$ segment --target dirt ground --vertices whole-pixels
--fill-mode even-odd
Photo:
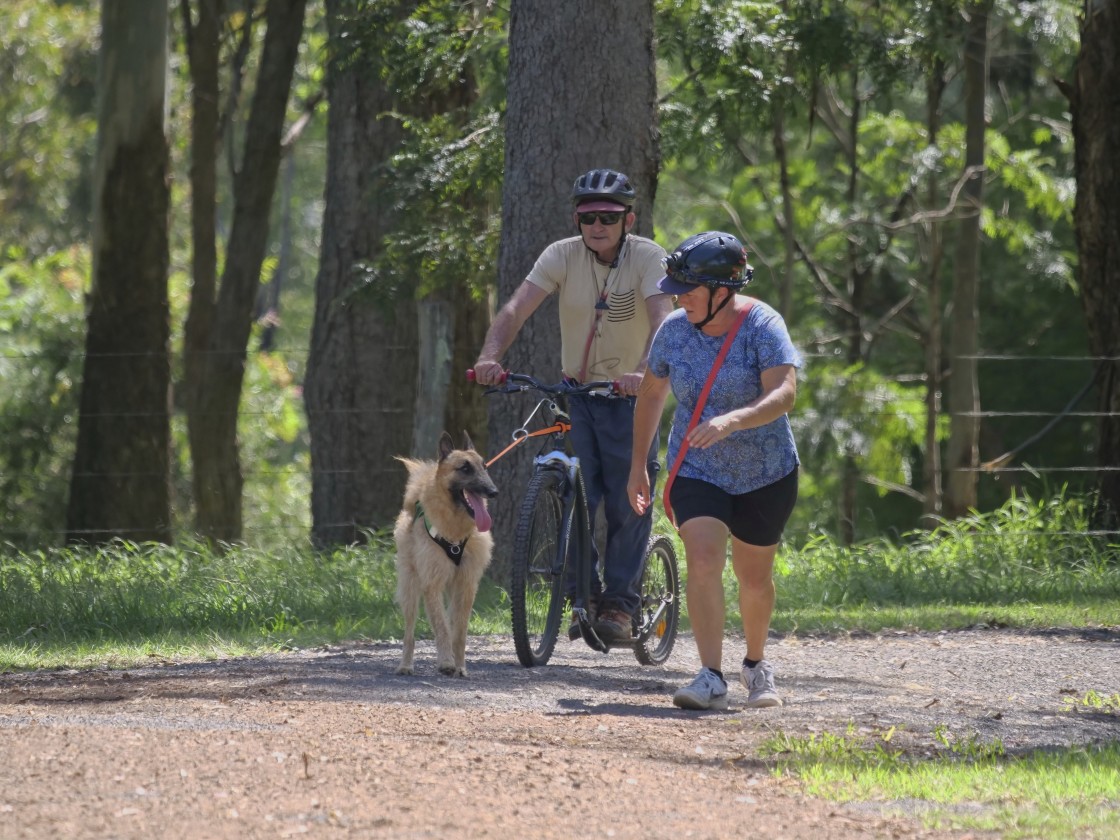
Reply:
[[[666,667],[642,668],[627,649],[601,654],[562,640],[549,666],[527,670],[517,664],[509,637],[470,638],[467,680],[438,675],[431,641],[418,644],[416,677],[395,676],[399,643],[363,644],[205,663],[154,662],[143,668],[0,674],[0,838],[269,838],[293,836],[427,838],[722,838],[755,834],[768,838],[958,838],[970,835],[923,829],[917,819],[922,803],[833,803],[801,797],[793,784],[774,779],[757,748],[769,736],[854,731],[870,738],[896,727],[891,745],[920,753],[936,752],[935,726],[959,738],[999,739],[1008,751],[1117,740],[1120,718],[1106,712],[1072,711],[1068,700],[1120,691],[1120,630],[1012,632],[999,630],[851,637],[774,639],[768,650],[786,706],[780,709],[744,710],[745,691],[734,683],[728,712],[698,713],[674,709],[670,694],[699,668],[691,638],[683,635]],[[729,673],[741,653],[741,643],[728,641],[724,658]]]

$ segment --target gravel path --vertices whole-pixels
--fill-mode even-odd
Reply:
[[[665,668],[642,668],[626,649],[604,655],[562,640],[550,665],[528,670],[517,665],[509,637],[471,637],[468,646],[468,680],[439,676],[430,640],[418,644],[416,677],[395,676],[399,643],[359,644],[216,662],[160,663],[133,669],[0,674],[0,834],[1,838],[280,837],[503,837],[724,838],[758,828],[773,838],[958,837],[897,816],[886,804],[842,806],[801,797],[793,784],[773,779],[757,748],[771,735],[854,731],[869,738],[895,727],[891,745],[921,754],[936,752],[935,728],[959,739],[999,740],[1009,752],[1113,741],[1120,737],[1120,715],[1074,707],[1089,691],[1108,697],[1120,690],[1120,628],[1099,631],[900,633],[855,637],[774,639],[768,650],[786,706],[777,710],[746,710],[742,688],[734,684],[728,712],[694,713],[673,708],[670,694],[699,668],[691,638],[683,635]],[[731,673],[742,643],[727,642],[725,668]]]

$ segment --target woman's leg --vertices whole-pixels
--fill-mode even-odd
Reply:
[[[739,586],[739,603],[747,649],[746,656],[753,661],[764,659],[766,642],[775,601],[775,589],[772,573],[778,545],[756,546],[745,543],[732,537],[732,564]]]
[[[726,561],[727,527],[720,521],[710,517],[695,517],[684,522],[679,531],[685,548],[687,572],[686,599],[688,614],[701,662],[704,667],[722,672],[722,647],[725,615],[722,576]]]

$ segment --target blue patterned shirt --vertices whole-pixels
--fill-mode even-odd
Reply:
[[[761,427],[737,431],[707,449],[689,448],[677,475],[707,481],[736,496],[767,486],[789,474],[800,464],[788,416],[784,415]],[[739,330],[709,394],[699,423],[743,407],[762,395],[761,371],[781,365],[802,366],[802,361],[777,310],[756,300],[753,309]],[[667,463],[671,469],[699,397],[725,336],[709,337],[689,323],[683,310],[678,309],[669,315],[656,333],[648,358],[648,369],[659,378],[669,377],[673,393],[678,400],[668,444]]]

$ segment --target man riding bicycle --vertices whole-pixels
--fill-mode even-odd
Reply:
[[[599,603],[587,606],[597,614],[593,629],[605,641],[623,642],[632,638],[632,618],[639,606],[638,586],[642,560],[652,527],[652,508],[639,516],[630,507],[627,489],[632,444],[634,398],[641,382],[652,337],[672,308],[672,298],[658,288],[665,251],[652,240],[629,233],[636,219],[633,209],[637,195],[628,177],[612,169],[592,169],[576,179],[571,192],[573,218],[580,235],[554,242],[542,252],[529,274],[498,313],[490,327],[474,368],[476,381],[484,385],[498,385],[504,372],[500,361],[531,314],[552,293],[558,294],[563,376],[577,383],[599,380],[618,381],[622,399],[591,394],[574,396],[568,401],[572,424],[570,438],[580,462],[591,516],[603,502],[607,526],[606,552],[602,564],[595,548],[595,569],[601,570],[602,588],[598,591],[599,573],[592,584]],[[658,441],[655,437],[650,452],[651,470],[656,468]],[[578,623],[574,622],[569,637],[579,638]]]

